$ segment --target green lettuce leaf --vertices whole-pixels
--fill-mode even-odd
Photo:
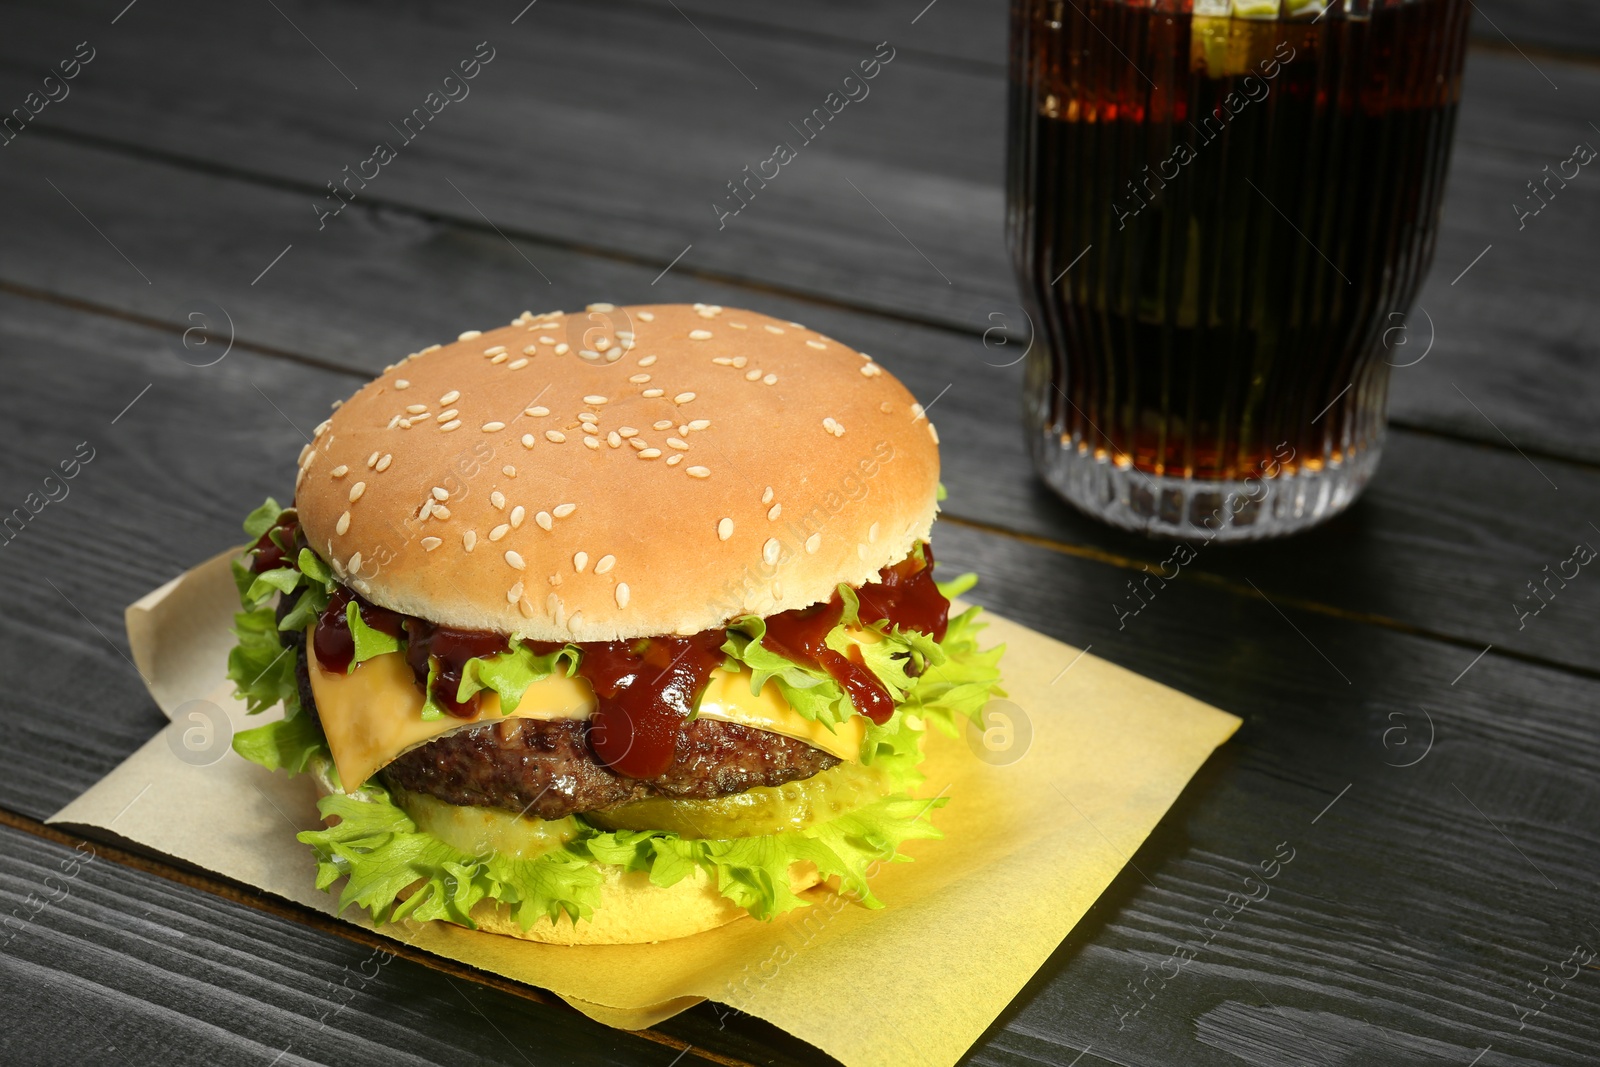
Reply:
[[[236,685],[236,696],[245,702],[249,713],[255,714],[282,702],[289,716],[299,712],[298,686],[295,674],[296,659],[281,642],[272,606],[263,606],[237,613],[233,630],[238,642],[228,655],[227,676]]]
[[[357,664],[375,656],[400,651],[404,646],[401,640],[366,624],[354,599],[346,603],[346,619],[353,640],[354,654],[347,671],[354,669]]]
[[[421,830],[380,785],[370,783],[354,794],[333,793],[318,802],[323,818],[338,817],[338,824],[297,835],[317,857],[317,887],[325,889],[344,878],[339,907],[360,906],[379,922],[438,919],[472,927],[471,908],[485,899],[503,903],[524,930],[540,919],[589,919],[599,901],[600,864],[647,872],[652,884],[668,888],[701,868],[713,878],[724,896],[764,920],[807,903],[792,891],[788,872],[795,862],[810,861],[866,907],[882,907],[869,885],[877,864],[907,860],[898,850],[906,840],[941,836],[925,817],[945,800],[891,796],[804,830],[759,837],[722,840],[687,839],[668,832],[600,830],[581,823],[578,837],[533,859],[516,859],[497,853],[470,855]]]
[[[457,699],[463,701],[484,689],[491,689],[499,695],[502,713],[509,714],[515,711],[528,687],[561,670],[569,677],[575,674],[581,653],[578,647],[570,644],[546,654],[537,654],[523,642],[515,642],[514,647],[504,653],[468,660],[463,669],[462,680],[458,688]]]
[[[232,743],[234,752],[270,770],[284,770],[291,776],[301,773],[318,756],[331,761],[323,732],[312,715],[299,714],[235,734]]]

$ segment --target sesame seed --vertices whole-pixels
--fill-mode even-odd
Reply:
[[[591,412],[585,411],[579,413],[577,417],[579,421],[592,428],[594,424],[598,423],[598,414]]]
[[[537,346],[531,344],[524,347],[522,351],[525,356],[537,356]],[[551,343],[548,339],[540,338],[545,343]]]
[[[684,457],[682,454],[674,453],[667,458],[666,462],[668,466],[674,466],[680,463]]]
[[[826,344],[820,341],[808,339],[806,342],[807,346],[820,350],[827,348]]]
[[[462,424],[461,419],[454,419],[440,426],[440,432],[449,432],[458,429]]]
[[[732,519],[728,517],[724,517],[717,523],[717,532],[719,540],[726,541],[731,537],[734,529],[734,523]]]
[[[805,543],[805,548],[808,554],[814,554],[820,546],[821,540],[820,532],[810,534]]]
[[[652,388],[643,391],[641,395],[646,398],[657,398],[664,395],[664,390],[659,388]]]
[[[781,503],[776,503],[767,511],[767,517],[769,520],[776,520],[781,513],[782,507]]]
[[[458,341],[466,341],[481,336],[481,331],[477,330],[468,330],[458,334]]]
[[[880,524],[875,522],[869,527],[868,536],[869,543],[875,543],[879,533]]]
[[[637,365],[641,367],[648,367],[653,365],[657,361],[657,356],[653,355],[649,355],[639,359]]]
[[[631,376],[629,382],[636,384],[643,384],[648,383],[651,379],[651,375],[642,373]]]
[[[910,407],[913,417],[913,422],[923,418],[925,414],[925,410],[919,402],[914,402]]]
[[[435,343],[420,350],[416,355],[420,355],[435,351],[441,348],[442,344]]]
[[[455,419],[459,413],[458,409],[450,408],[436,416],[436,420],[442,423]]]
[[[567,623],[568,629],[574,634],[578,633],[581,627],[582,615],[581,611],[574,611]]]
[[[756,381],[760,379],[762,375],[762,371],[758,368],[747,371],[744,377],[748,381]]]
[[[517,606],[521,614],[526,618],[531,618],[535,616],[536,611],[532,603],[525,597],[520,597],[517,602]]]
[[[410,382],[405,379],[397,379],[394,383],[394,387],[398,390],[403,390],[409,388]]]
[[[438,547],[442,544],[442,540],[438,537],[434,536],[428,536],[421,539],[420,543],[424,550],[430,552]]]
[[[449,492],[443,488],[435,486],[431,490],[431,495],[437,500],[446,502],[449,498]]]
[[[648,442],[641,438],[629,438],[629,444],[637,450],[642,450],[648,447]]]
[[[711,362],[715,365],[724,366],[732,366],[732,357],[714,357]]]
[[[687,450],[689,447],[688,443],[676,437],[669,437],[666,443],[671,447],[680,451]]]
[[[577,505],[573,503],[564,503],[552,509],[553,515],[557,518],[565,518],[571,515],[576,509]]]
[[[878,375],[882,372],[876,363],[863,363],[860,368],[860,372],[865,376],[870,378]]]
[[[552,345],[556,343],[553,337],[542,335],[537,338],[539,344]],[[530,349],[535,346],[529,346]],[[528,351],[528,348],[523,351]]]
[[[710,476],[711,472],[709,468],[702,466],[691,466],[686,468],[686,472],[689,476],[702,479]]]
[[[939,443],[939,439],[938,434],[933,424],[930,421],[927,426],[930,437],[936,445]]]
[[[491,491],[490,498],[491,505],[499,510],[504,510],[506,505],[506,500],[503,494],[499,490]]]
[[[695,392],[683,392],[674,397],[674,403],[681,405],[693,401],[696,397]]]
[[[639,431],[633,427],[624,425],[618,428],[618,433],[625,438],[631,438],[637,435]]]
[[[798,329],[803,329],[805,328],[802,324],[793,321],[789,321],[788,324],[790,327]]]
[[[580,551],[574,554],[573,560],[574,568],[578,573],[582,573],[586,569],[588,562],[588,556],[586,552]]]
[[[509,356],[503,352],[494,356],[489,360],[493,364],[499,364],[504,362]]]
[[[477,536],[476,531],[469,529],[463,533],[462,537],[463,547],[466,552],[472,552],[475,547],[477,540]]]
[[[517,474],[517,470],[514,466],[507,464],[502,469],[502,473],[509,478],[515,478]]]
[[[658,458],[662,455],[661,450],[656,448],[651,447],[642,449],[637,453],[640,459],[648,460]]]
[[[711,339],[713,335],[710,331],[702,329],[691,330],[688,336],[692,340],[706,340]]]
[[[521,571],[525,568],[525,563],[520,554],[513,550],[507,550],[504,554],[504,558],[507,564],[514,569]]]
[[[594,436],[586,436],[582,439],[585,446],[592,450],[598,450],[601,443],[600,439]]]
[[[521,439],[521,442],[524,447],[530,449],[534,447],[535,443],[535,437],[531,434],[524,434]]]
[[[297,464],[303,467],[308,465],[308,459],[313,453],[313,445],[307,444],[302,449],[297,458]]]
[[[358,501],[366,490],[366,483],[363,481],[359,481],[350,488],[348,499],[352,503]]]
[[[762,505],[769,504],[772,502],[774,495],[774,489],[770,486],[766,486],[761,498]]]
[[[648,322],[653,321],[655,317],[654,314],[648,311],[641,311],[637,313],[637,317],[642,321]]]
[[[497,345],[486,349],[482,352],[486,356],[494,356],[506,352],[506,347],[502,345]],[[441,401],[443,403],[449,403],[453,400],[446,399]]]
[[[687,425],[687,429],[691,431],[701,431],[709,428],[711,424],[709,420],[700,419],[691,421]]]
[[[588,305],[586,310],[592,311],[609,312],[615,310],[615,305],[607,302],[599,302]]]
[[[778,380],[777,375],[769,373],[762,378],[763,384],[770,386],[776,384]]]
[[[615,598],[619,607],[626,607],[630,599],[630,593],[629,586],[624,583],[619,583],[615,591]]]
[[[512,509],[509,515],[510,524],[513,529],[520,528],[526,514],[524,506],[516,505]]]
[[[604,336],[597,338],[594,344],[597,351],[604,352],[612,345],[610,339]]]
[[[607,436],[607,443],[613,448],[621,447],[622,439],[617,431],[610,431]]]
[[[551,430],[545,432],[546,439],[554,443],[563,443],[566,439],[564,434],[559,431]]]
[[[355,573],[359,572],[362,560],[362,554],[358,551],[351,556],[347,565],[347,570],[351,573]]]
[[[437,503],[433,505],[432,514],[443,520],[448,520],[451,516],[450,509],[445,505]]]
[[[609,572],[614,566],[616,561],[614,555],[608,554],[599,559],[596,564],[593,572],[598,575],[602,575]]]
[[[743,369],[748,363],[748,357],[742,356],[737,356],[732,361],[732,366],[736,369]]]
[[[507,592],[507,599],[508,603],[514,603],[523,597],[524,586],[523,582],[517,581]]]
[[[329,420],[325,420],[315,428],[313,436],[315,437],[319,437],[328,430],[331,425],[331,419]]]
[[[508,524],[500,524],[491,529],[489,536],[490,541],[497,541],[502,538],[509,532],[510,528]]]
[[[342,464],[339,466],[334,468],[329,474],[333,477],[343,477],[348,471],[348,466]]]
[[[770,538],[763,544],[763,558],[766,563],[773,564],[777,562],[781,549],[781,545],[777,538]]]
[[[443,406],[447,406],[459,400],[461,393],[457,390],[451,390],[440,397],[439,403]],[[505,351],[502,348],[497,351]]]
[[[407,429],[411,428],[411,421],[396,415],[394,420],[390,422],[390,429],[397,425],[403,429]]]
[[[381,454],[381,450],[377,451],[374,451],[368,458],[366,465],[370,468],[376,464]]]
[[[557,344],[554,348],[554,355],[566,355],[570,350],[570,345],[565,342]]]
[[[586,404],[595,405],[603,405],[608,402],[608,398],[601,395],[586,395],[583,399]]]
[[[500,421],[491,421],[483,424],[481,428],[483,432],[497,432],[505,428],[505,423]]]
[[[653,428],[657,430],[666,430],[672,428],[673,424],[672,420],[668,419],[663,420],[659,420],[653,423]]]
[[[553,521],[551,516],[548,512],[540,510],[535,516],[536,523],[547,532],[553,528]]]
[[[418,517],[419,521],[426,521],[432,514],[435,504],[431,497],[425,499],[418,512]]]
[[[763,328],[768,332],[777,335],[782,335],[785,331],[780,327],[766,323]]]
[[[599,351],[587,349],[579,350],[580,357],[587,360],[597,360],[601,358]]]
[[[410,414],[420,414],[425,413],[429,410],[427,405],[423,404],[413,404],[407,406],[405,410]]]
[[[549,415],[549,409],[543,406],[530,406],[524,410],[524,414],[534,417],[544,417]]]
[[[748,328],[747,324],[729,321],[728,325],[732,328],[742,330],[744,330]]]
[[[347,509],[340,517],[336,525],[336,533],[341,536],[348,532],[350,524],[351,514]]]

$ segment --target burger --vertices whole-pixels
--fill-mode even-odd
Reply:
[[[233,565],[242,603],[228,672],[251,713],[282,705],[282,718],[234,736],[239,756],[314,782],[325,826],[298,835],[315,855],[318,885],[381,922],[434,920],[560,945],[638,943],[687,936],[745,916],[766,920],[807,903],[820,883],[867,907],[882,907],[869,878],[911,839],[939,836],[929,816],[950,798],[920,796],[924,739],[930,725],[952,735],[998,691],[1000,649],[979,650],[975,608],[952,617],[949,600],[974,579],[939,584],[928,539],[941,495],[936,431],[907,390],[868,356],[795,323],[715,305],[593,306],[582,313],[530,315],[411,354],[339,404],[300,454],[292,508],[269,500],[244,523],[254,543]]]

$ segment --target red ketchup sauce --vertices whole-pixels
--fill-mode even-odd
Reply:
[[[597,705],[588,734],[596,755],[618,774],[633,778],[653,778],[666,772],[674,761],[678,736],[704,691],[712,671],[724,661],[725,629],[712,629],[693,635],[581,644],[579,672],[595,690]],[[346,672],[355,654],[345,610],[352,600],[366,625],[405,641],[405,654],[419,687],[426,690],[430,664],[436,669],[432,698],[452,716],[471,720],[478,712],[479,695],[460,702],[456,697],[467,660],[507,651],[510,641],[502,634],[445,627],[379,607],[340,585],[309,635],[319,664],[329,671]],[[826,647],[825,636],[842,618],[843,601],[836,592],[830,601],[766,618],[765,646],[803,665],[827,671],[845,690],[856,710],[881,726],[894,712],[893,699],[853,649],[849,657]],[[922,554],[881,570],[878,581],[857,589],[862,622],[888,621],[892,626],[920,631],[942,641],[948,627],[949,603],[933,582],[931,548],[924,544]],[[256,573],[283,565],[289,555],[272,541],[269,530],[254,546],[251,567]],[[285,542],[293,546],[297,525],[292,517],[278,526]],[[560,643],[528,641],[534,651],[543,655],[564,646]]]
[[[848,657],[826,646],[825,637],[843,615],[843,600],[837,592],[827,603],[781,613],[767,618],[764,646],[800,664],[827,671],[845,690],[856,710],[878,725],[885,723],[895,710],[893,700],[874,674],[863,665],[855,648]],[[857,588],[860,620],[867,623],[886,619],[892,626],[920,631],[942,641],[948,626],[949,601],[940,594],[932,578],[933,557],[929,546],[923,545],[923,558],[911,557],[879,572],[879,581]]]
[[[297,517],[286,515],[262,534],[248,552],[250,556],[250,572],[257,574],[286,565],[291,556],[297,555],[294,548],[298,529]],[[275,531],[280,532],[279,540],[290,547],[286,550],[280,547],[271,537]]]
[[[630,641],[583,643],[579,673],[591,683],[598,703],[589,731],[589,741],[597,756],[617,773],[632,778],[653,778],[666,772],[674,761],[677,740],[683,725],[696,706],[708,682],[712,670],[724,662],[725,629],[712,629],[687,637],[672,636]]]

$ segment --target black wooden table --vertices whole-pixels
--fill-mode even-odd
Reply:
[[[0,1061],[26,1063],[816,1063],[826,1057],[766,1025],[704,1005],[643,1034],[603,1029],[547,995],[404,951],[368,982],[344,981],[385,941],[234,884],[42,825],[165,724],[124,655],[123,606],[238,537],[239,517],[268,493],[287,494],[289,461],[332,401],[417,344],[517,314],[590,302],[708,301],[798,318],[873,354],[937,409],[950,497],[937,536],[941,560],[982,574],[977,601],[1245,718],[1088,916],[970,1054],[982,1064],[1588,1064],[1600,1062],[1600,967],[1572,954],[1600,947],[1600,576],[1583,571],[1524,619],[1530,592],[1581,543],[1600,545],[1599,176],[1586,171],[1520,231],[1511,203],[1578,142],[1600,143],[1600,11],[1583,0],[1480,0],[1438,259],[1421,299],[1435,331],[1428,357],[1395,373],[1388,454],[1363,501],[1326,527],[1284,544],[1208,550],[1126,627],[1116,617],[1128,584],[1167,550],[1083,520],[1032,478],[1015,417],[1020,368],[982,336],[1017,300],[1002,240],[1005,12],[999,0],[742,4],[729,0],[509,0],[492,4],[33,0],[0,8],[0,110],[55,97],[0,141],[0,515],[41,499],[60,461],[91,455],[61,493],[0,538],[0,706],[6,749],[0,784]],[[712,206],[883,40],[894,55],[877,80],[736,216]],[[1295,851],[1266,902],[1248,909],[1163,986],[1163,961],[1282,842]],[[471,92],[431,115],[336,215],[329,192],[476,53]]]

